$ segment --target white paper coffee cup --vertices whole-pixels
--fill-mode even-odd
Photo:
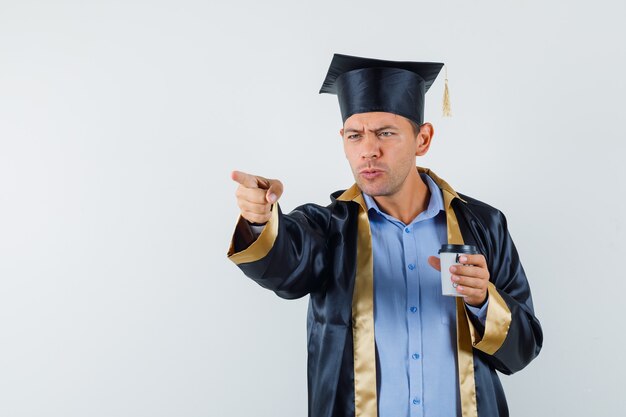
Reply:
[[[451,280],[452,273],[450,271],[450,267],[453,265],[460,265],[459,257],[465,254],[477,254],[479,253],[475,245],[466,245],[444,244],[439,251],[441,268],[441,278],[442,294],[448,296],[464,297],[463,295],[458,293],[456,289],[457,284]]]

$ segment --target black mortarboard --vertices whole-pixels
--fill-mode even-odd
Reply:
[[[424,100],[426,92],[434,82],[444,63],[390,61],[358,57],[339,54],[334,54],[325,80],[319,93],[337,94],[343,122],[353,114],[378,111],[394,113],[405,117],[421,125],[424,118]]]

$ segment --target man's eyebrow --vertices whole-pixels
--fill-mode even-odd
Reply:
[[[397,130],[397,127],[392,125],[386,125],[374,130],[376,132],[378,132],[384,130],[391,130],[389,129]]]
[[[389,129],[397,130],[397,127],[392,125],[387,125],[374,129],[370,131],[377,132],[384,130],[391,130]],[[353,132],[359,133],[363,130],[361,129],[352,128],[348,128],[344,130],[344,133]]]

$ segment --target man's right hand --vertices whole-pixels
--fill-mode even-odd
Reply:
[[[237,202],[241,212],[241,216],[251,223],[262,224],[266,223],[271,218],[271,205],[279,199],[283,192],[283,185],[279,180],[266,178],[249,174],[239,171],[232,171],[231,178],[239,184],[236,192]]]

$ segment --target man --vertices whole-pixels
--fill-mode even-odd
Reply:
[[[496,370],[509,375],[523,368],[541,351],[542,330],[534,314],[530,289],[502,213],[491,206],[457,192],[427,168],[416,167],[416,157],[427,153],[434,134],[433,125],[423,122],[424,96],[443,64],[384,61],[335,54],[321,91],[338,95],[344,125],[340,132],[346,156],[357,182],[349,190],[332,193],[330,206],[306,204],[285,215],[277,203],[283,191],[281,182],[236,171],[231,176],[239,185],[236,195],[241,212],[228,255],[253,281],[285,298],[297,298],[309,294],[308,329],[309,415],[313,417],[508,416],[506,401]],[[477,246],[480,254],[462,256],[450,270],[459,298],[442,296],[437,250],[444,244],[465,244]]]

